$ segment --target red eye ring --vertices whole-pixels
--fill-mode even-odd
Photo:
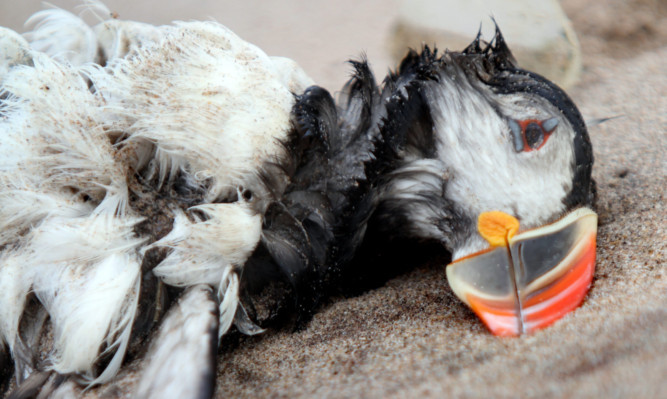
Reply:
[[[531,119],[519,120],[509,119],[510,130],[513,137],[514,147],[517,152],[529,152],[540,149],[544,146],[551,135],[555,130],[559,122],[557,118],[551,118],[544,120]]]

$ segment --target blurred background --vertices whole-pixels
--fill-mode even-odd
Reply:
[[[343,0],[332,2],[301,0],[279,1],[245,0],[204,0],[189,2],[174,0],[153,1],[137,0],[105,0],[104,4],[121,19],[128,19],[157,24],[166,24],[175,20],[215,20],[227,26],[243,39],[256,45],[270,55],[287,57],[296,60],[318,84],[336,90],[342,87],[351,69],[345,63],[346,59],[358,57],[365,51],[377,71],[383,75],[390,62],[388,54],[383,49],[392,22],[398,13],[395,0]],[[30,30],[23,24],[29,16],[43,8],[42,0],[0,0],[0,25],[22,32]],[[49,3],[68,10],[73,10],[81,4],[82,0],[53,0]]]
[[[493,17],[501,27],[504,35],[522,67],[539,72],[562,86],[570,87],[580,79],[582,65],[595,61],[589,55],[603,53],[608,56],[626,57],[651,48],[667,45],[667,1],[663,0],[465,0],[339,0],[335,2],[320,0],[295,0],[273,1],[251,0],[203,0],[192,2],[173,0],[154,1],[142,0],[105,0],[105,5],[120,18],[164,25],[174,20],[215,20],[227,26],[244,39],[258,46],[270,55],[285,56],[296,60],[317,83],[333,91],[340,89],[349,76],[350,68],[345,61],[366,54],[379,80],[401,59],[408,47],[418,48],[424,43],[444,49],[460,50],[473,39],[481,25],[485,39],[493,38]],[[23,23],[34,13],[46,7],[42,0],[0,0],[0,25],[22,32],[29,30]],[[78,13],[83,0],[51,0],[50,4]],[[95,19],[88,18],[88,23],[95,24]]]

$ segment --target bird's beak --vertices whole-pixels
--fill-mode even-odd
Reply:
[[[518,233],[519,223],[512,216],[499,212],[490,212],[481,214],[478,221],[478,232],[491,243],[491,248],[457,260],[447,266],[446,271],[449,284],[456,295],[473,309],[494,335],[511,336],[530,332],[546,327],[579,306],[588,291],[594,274],[596,245],[597,214],[587,208],[579,208],[554,223]]]

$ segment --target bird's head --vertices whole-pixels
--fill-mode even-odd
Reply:
[[[439,240],[452,254],[453,262],[447,269],[450,284],[457,295],[474,309],[495,333],[508,334],[524,332],[550,323],[578,305],[585,294],[592,277],[595,247],[596,216],[589,208],[594,202],[595,188],[591,175],[593,155],[585,124],[577,108],[565,92],[541,76],[518,68],[500,32],[496,30],[495,38],[488,44],[481,42],[479,36],[463,52],[447,52],[441,56],[425,47],[421,54],[412,52],[404,59],[397,72],[387,78],[382,96],[385,105],[378,134],[391,149],[380,205],[381,221],[421,238]],[[538,308],[549,308],[548,314],[534,315]],[[572,279],[577,287],[564,283],[566,279]]]

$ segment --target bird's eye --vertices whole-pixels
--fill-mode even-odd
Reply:
[[[534,122],[529,122],[525,128],[524,133],[524,138],[527,145],[532,149],[537,149],[544,143],[544,139],[545,133],[542,127],[538,123]]]
[[[542,148],[559,123],[558,118],[552,118],[541,121],[534,119],[519,120],[509,119],[508,122],[512,137],[514,149],[518,152],[528,152]]]

